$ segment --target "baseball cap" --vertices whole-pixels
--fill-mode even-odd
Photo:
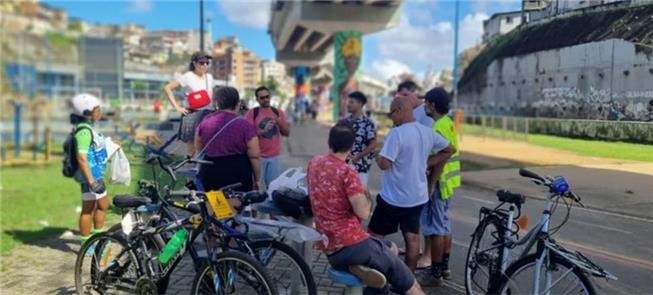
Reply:
[[[73,97],[71,101],[72,113],[79,116],[88,116],[92,112],[95,107],[99,107],[101,103],[100,99],[95,96],[91,94],[86,93],[82,93],[77,95]]]
[[[199,61],[212,59],[212,56],[209,54],[205,52],[201,51],[196,51],[198,52],[193,53],[191,57],[191,59],[193,62],[197,62]]]
[[[437,87],[428,91],[425,96],[426,101],[436,106],[437,109],[441,111],[448,112],[450,105],[450,99],[449,95],[445,89],[441,87]]]

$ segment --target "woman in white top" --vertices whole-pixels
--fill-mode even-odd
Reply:
[[[192,156],[195,152],[194,137],[196,127],[202,120],[205,116],[213,111],[213,107],[211,103],[197,109],[191,109],[187,102],[185,96],[183,104],[178,103],[172,91],[179,86],[183,87],[186,95],[193,92],[204,90],[208,93],[208,97],[211,98],[214,84],[213,76],[209,72],[212,56],[206,53],[197,51],[191,56],[191,60],[188,71],[181,75],[177,75],[176,79],[168,83],[164,88],[166,94],[170,102],[178,112],[182,114],[181,122],[178,136],[181,141],[187,143],[187,154]]]

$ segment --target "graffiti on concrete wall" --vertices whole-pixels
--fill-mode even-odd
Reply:
[[[653,121],[653,91],[629,91],[612,93],[608,90],[604,89],[596,89],[592,87],[587,91],[583,92],[575,87],[559,87],[555,88],[546,88],[542,90],[541,95],[539,99],[531,103],[532,111],[535,116],[542,117],[571,118],[628,121]]]

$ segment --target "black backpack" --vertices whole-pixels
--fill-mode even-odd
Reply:
[[[260,110],[260,107],[255,107],[253,110],[253,121],[256,122],[256,119],[259,114]],[[274,114],[278,117],[280,116],[279,110],[274,107],[271,107],[272,110]]]
[[[309,196],[298,190],[286,189],[282,189],[273,191],[272,196],[273,201],[277,207],[281,209],[286,215],[297,219],[304,216],[313,216],[312,210],[310,202]]]
[[[79,164],[77,160],[77,143],[75,139],[75,135],[80,131],[84,129],[88,129],[91,133],[92,138],[91,142],[93,142],[93,133],[91,129],[87,126],[82,125],[77,128],[73,129],[67,136],[63,144],[63,163],[62,174],[66,177],[73,177],[79,168]]]

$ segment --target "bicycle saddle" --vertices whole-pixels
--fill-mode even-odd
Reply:
[[[503,190],[498,190],[497,193],[498,200],[501,202],[505,202],[513,204],[520,205],[525,203],[525,197],[520,194],[509,192],[511,191]]]

